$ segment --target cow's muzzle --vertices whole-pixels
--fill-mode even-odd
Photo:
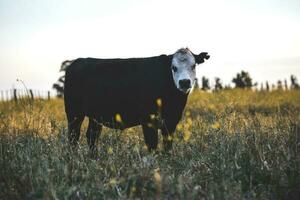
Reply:
[[[181,79],[183,80],[179,80],[179,85],[180,89],[184,91],[189,91],[187,90],[191,89],[191,81],[188,79]]]

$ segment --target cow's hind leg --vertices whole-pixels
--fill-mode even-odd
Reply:
[[[71,146],[76,147],[78,143],[80,135],[80,128],[84,118],[84,116],[80,116],[78,117],[68,117],[68,135],[69,143]]]
[[[146,124],[142,124],[143,133],[144,135],[144,139],[149,151],[155,151],[157,147],[158,141],[158,129],[154,127],[151,123],[144,123]]]
[[[97,151],[97,145],[99,136],[101,132],[102,126],[101,124],[94,119],[93,118],[89,118],[89,123],[87,133],[86,131],[87,142],[89,146],[90,150],[90,152],[92,155],[96,155]]]

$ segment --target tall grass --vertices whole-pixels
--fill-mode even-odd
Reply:
[[[231,90],[217,93],[207,93],[196,91],[190,97],[182,120],[177,128],[175,140],[171,153],[164,153],[160,144],[158,154],[149,154],[145,147],[140,127],[130,128],[123,132],[105,128],[102,133],[99,145],[99,155],[96,160],[89,157],[85,136],[86,124],[82,129],[79,148],[75,151],[68,148],[66,136],[66,123],[63,105],[63,101],[59,99],[48,101],[36,101],[24,100],[17,104],[13,102],[0,102],[0,199],[125,199],[129,198],[172,199],[295,199],[300,195],[300,91],[253,92],[249,91]]]

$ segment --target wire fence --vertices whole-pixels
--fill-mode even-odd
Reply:
[[[42,99],[49,100],[53,97],[50,95],[54,95],[49,91],[43,90],[35,90],[31,89],[27,90],[23,89],[12,89],[8,90],[0,90],[0,101],[9,101],[13,100],[17,102],[18,100],[23,99],[31,99],[33,100],[38,99]]]

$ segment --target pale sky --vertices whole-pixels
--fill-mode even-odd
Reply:
[[[48,90],[61,74],[58,72],[62,61],[82,57],[112,58],[145,57],[163,54],[171,54],[181,47],[188,47],[196,54],[206,50],[211,55],[211,59],[197,68],[197,75],[200,79],[203,76],[209,77],[212,82],[214,77],[220,77],[223,83],[230,83],[233,77],[242,70],[247,70],[255,81],[260,82],[267,80],[274,83],[279,79],[288,79],[292,73],[300,79],[300,0],[247,0],[243,1],[233,0],[224,1],[218,0],[203,1],[197,0],[110,0],[106,1],[98,0],[91,1],[68,0],[0,0],[0,89],[20,88],[24,87],[15,79],[22,79],[28,88]]]

